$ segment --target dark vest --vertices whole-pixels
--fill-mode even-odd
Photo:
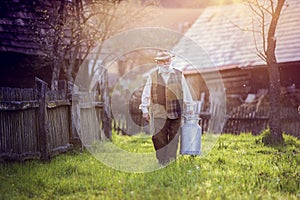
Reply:
[[[155,108],[153,109],[154,117],[162,113],[162,109],[161,111],[160,108],[164,108],[168,118],[173,119],[181,118],[183,100],[182,81],[182,72],[178,70],[174,69],[175,73],[170,73],[170,76],[167,84],[166,85],[162,77],[158,72],[158,70],[155,71],[151,73],[152,84],[151,89],[151,94],[152,104],[157,104],[162,106],[158,107],[152,106]]]

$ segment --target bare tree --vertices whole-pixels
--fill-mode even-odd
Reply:
[[[279,67],[277,62],[275,53],[276,45],[276,31],[280,15],[283,7],[285,3],[285,0],[277,0],[276,2],[273,0],[248,0],[247,3],[259,21],[260,27],[260,32],[262,39],[262,47],[261,51],[256,45],[258,56],[261,58],[267,63],[269,75],[269,90],[270,112],[269,119],[270,133],[268,140],[264,140],[265,142],[273,144],[283,142],[282,128],[281,126],[280,113],[281,109],[280,96],[281,85],[280,80]]]
[[[79,9],[82,7],[82,1],[78,0],[72,1],[59,0],[55,1],[44,1],[43,3],[39,3],[37,6],[38,13],[40,13],[40,17],[36,18],[32,23],[32,28],[34,31],[33,39],[37,45],[39,45],[40,52],[44,59],[44,66],[51,66],[52,71],[51,86],[51,90],[57,90],[59,77],[60,77],[61,71],[64,67],[66,63],[66,59],[70,59],[71,56],[75,54],[78,49],[81,46],[80,41],[82,36],[81,23],[81,17]],[[70,54],[67,56],[68,52]],[[73,62],[69,60],[71,63]]]
[[[125,0],[121,1],[117,0],[93,1],[89,0],[75,0],[71,1],[61,0],[55,1],[47,1],[37,7],[40,9],[41,17],[32,22],[32,27],[35,31],[34,37],[37,44],[40,46],[41,52],[45,59],[45,64],[52,66],[52,72],[51,89],[55,91],[58,87],[58,80],[63,73],[66,79],[73,82],[76,74],[76,70],[94,47],[118,32],[123,31],[134,23],[134,21],[142,18],[144,13],[145,6],[138,5],[136,0]],[[40,24],[47,28],[40,29]]]

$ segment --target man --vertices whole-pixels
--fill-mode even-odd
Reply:
[[[156,153],[156,157],[160,164],[164,165],[176,158],[180,131],[183,103],[192,103],[193,101],[187,84],[182,72],[172,67],[171,62],[173,55],[165,51],[160,51],[155,58],[157,65],[157,67],[149,76],[143,91],[140,108],[143,114],[143,118],[150,122],[150,117],[154,126],[154,131],[152,139]]]

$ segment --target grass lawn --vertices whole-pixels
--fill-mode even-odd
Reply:
[[[48,163],[37,161],[27,161],[23,163],[0,163],[0,199],[173,199],[282,199],[300,199],[300,141],[290,136],[285,136],[285,145],[272,147],[262,145],[261,136],[253,136],[249,134],[242,134],[238,136],[228,135],[221,135],[211,152],[205,156],[199,157],[181,156],[174,162],[162,169],[145,173],[131,173],[114,170],[98,161],[88,152],[71,152],[55,157]],[[150,138],[142,139],[138,137],[119,136],[114,135],[114,143],[131,151],[152,151],[153,147]]]

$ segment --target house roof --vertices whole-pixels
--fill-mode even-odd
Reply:
[[[192,26],[185,34],[186,38],[181,40],[173,49],[176,52],[182,53],[195,63],[201,63],[201,68],[207,68],[218,67],[218,68],[231,66],[236,67],[242,67],[264,65],[265,63],[257,54],[256,47],[261,50],[262,48],[262,38],[259,34],[252,31],[246,31],[254,29],[260,31],[259,21],[248,5],[244,4],[231,4],[233,5],[207,7]],[[276,32],[277,45],[276,50],[276,55],[278,63],[300,61],[300,12],[300,3],[296,0],[287,0],[288,6],[284,7],[280,16]],[[188,63],[179,59],[176,65],[187,66]],[[202,48],[203,52],[201,53],[195,48],[195,44]],[[211,62],[207,59],[210,58]]]
[[[203,9],[180,8],[164,8],[156,7],[158,8],[153,8],[152,11],[151,15],[144,21],[142,21],[135,26],[140,27],[159,27],[171,29],[175,31],[178,31],[182,33],[184,32],[191,27],[191,26],[200,15],[203,10]]]
[[[43,52],[41,44],[47,43],[47,40],[43,43],[36,40],[47,39],[46,34],[52,33],[53,27],[45,22],[49,14],[54,17],[57,15],[54,3],[56,1],[42,0],[4,0],[0,5],[0,51],[16,52],[21,53],[34,55],[39,54],[43,54]],[[174,9],[157,8],[153,13],[153,17],[148,19],[147,21],[143,21],[139,26],[151,26],[169,28],[178,31],[184,32],[191,26],[201,13],[202,9],[186,9],[182,8]]]

